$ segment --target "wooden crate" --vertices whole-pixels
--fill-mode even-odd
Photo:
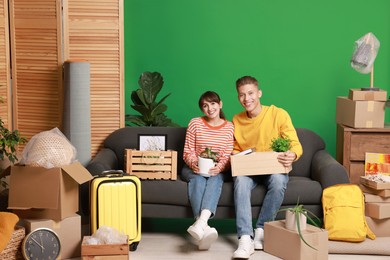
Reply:
[[[233,155],[229,158],[231,158],[231,162],[232,176],[244,176],[255,175],[274,174],[278,174],[282,173],[285,174],[289,173],[292,169],[292,167],[284,167],[277,159],[278,153],[274,152],[254,152],[246,155]]]
[[[92,260],[105,259],[128,260],[129,258],[129,247],[128,243],[120,244],[114,244],[94,245],[90,245],[85,243],[85,242],[89,237],[85,235],[82,242],[81,251],[82,260]]]
[[[124,168],[125,172],[131,174],[135,175],[141,179],[164,179],[177,180],[177,152],[172,150],[166,151],[141,151],[130,149],[125,149],[125,159],[124,157],[125,164]]]

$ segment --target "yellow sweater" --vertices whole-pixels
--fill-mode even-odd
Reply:
[[[297,156],[296,160],[302,155],[303,151],[296,132],[289,115],[286,111],[273,105],[269,106],[264,106],[263,104],[260,114],[253,118],[248,118],[246,111],[240,113],[235,115],[232,120],[235,128],[234,133],[235,140],[233,152],[239,152],[251,148],[255,148],[257,152],[264,151],[271,151],[271,140],[280,136],[287,137],[291,140],[291,147],[290,151],[294,152]]]

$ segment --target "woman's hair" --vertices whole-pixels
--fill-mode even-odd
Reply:
[[[220,103],[221,101],[221,100],[219,96],[216,92],[212,91],[207,91],[201,95],[198,102],[199,107],[203,112],[203,105],[205,101],[212,102]],[[220,115],[219,113],[220,118],[225,119],[226,119],[224,114],[221,108],[220,111]]]
[[[240,78],[236,81],[236,89],[240,88],[239,87],[243,85],[252,84],[258,86],[258,82],[255,77],[249,76],[244,76]]]

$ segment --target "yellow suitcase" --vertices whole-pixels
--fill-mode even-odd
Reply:
[[[141,238],[141,184],[138,176],[123,174],[123,171],[106,171],[92,180],[90,184],[90,196],[91,218],[91,231],[93,235],[100,226],[107,226],[112,227],[128,235],[129,251],[135,251]]]

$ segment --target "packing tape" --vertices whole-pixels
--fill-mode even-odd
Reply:
[[[372,128],[373,126],[373,121],[366,121],[366,128]]]
[[[367,104],[367,111],[369,112],[373,112],[374,110],[374,103],[376,102],[372,101],[368,101]]]

